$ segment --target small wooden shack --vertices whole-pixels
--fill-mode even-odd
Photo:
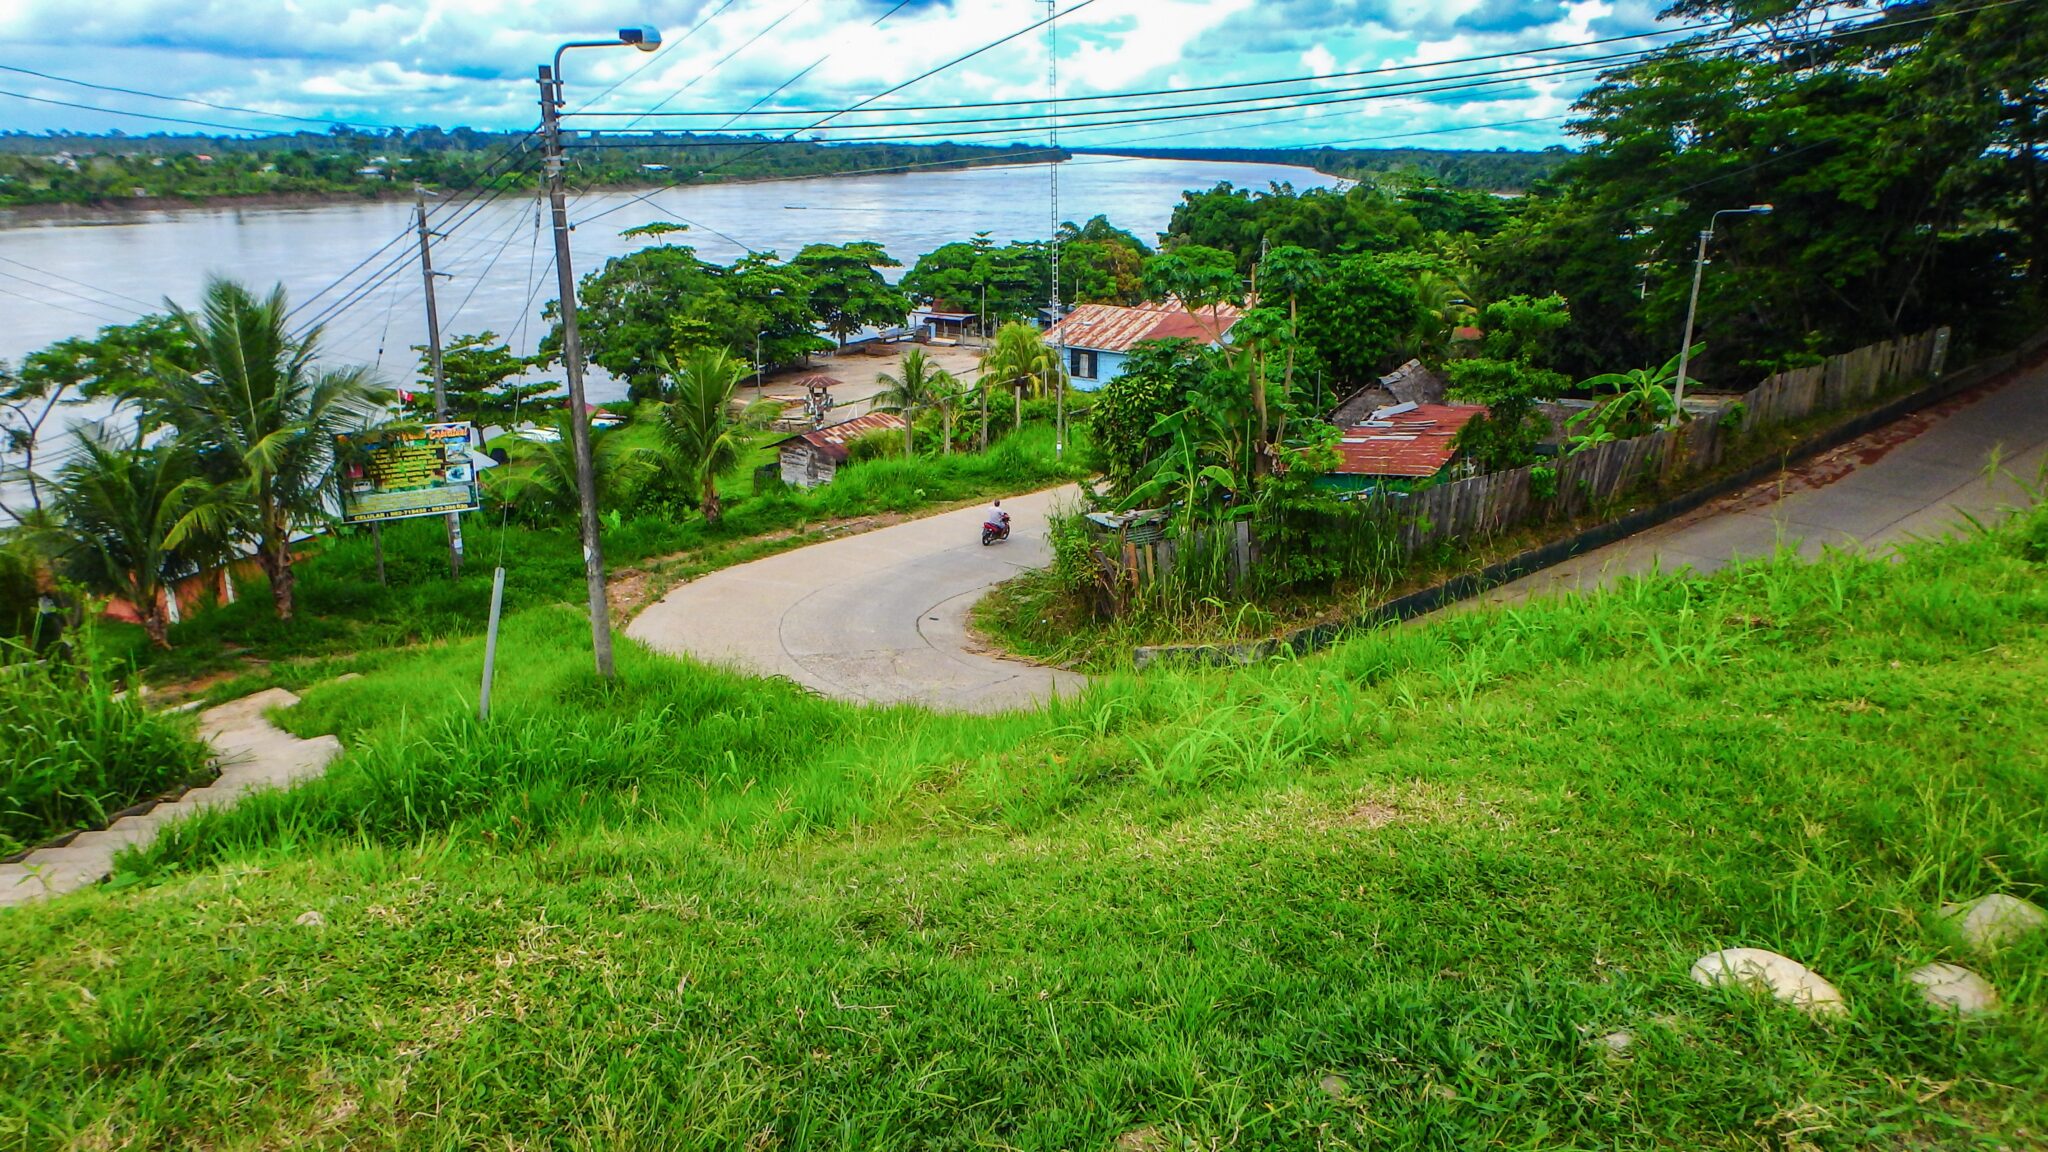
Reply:
[[[790,436],[778,443],[781,479],[787,484],[803,488],[811,488],[831,481],[837,470],[849,460],[849,444],[860,436],[890,430],[900,435],[907,428],[903,418],[894,413],[871,413],[831,426]]]

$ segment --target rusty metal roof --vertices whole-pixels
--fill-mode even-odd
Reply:
[[[1395,405],[1404,411],[1382,410],[1372,419],[1345,429],[1338,448],[1342,463],[1333,472],[1342,475],[1424,478],[1436,475],[1453,459],[1455,438],[1467,423],[1488,410],[1484,405],[1447,404]]]
[[[797,434],[776,442],[778,447],[800,439],[837,463],[843,463],[849,458],[848,443],[866,434],[879,431],[902,431],[906,425],[902,417],[892,412],[873,412],[827,427]]]
[[[1061,322],[1046,331],[1045,342],[1052,345],[1106,352],[1127,352],[1138,343],[1150,339],[1184,338],[1211,344],[1234,325],[1239,310],[1229,304],[1218,307],[1213,323],[1207,308],[1193,314],[1177,301],[1131,307],[1101,304],[1076,305]]]

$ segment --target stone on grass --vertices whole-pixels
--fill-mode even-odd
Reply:
[[[1319,1080],[1318,1086],[1322,1092],[1333,1098],[1344,1098],[1348,1093],[1348,1082],[1344,1077],[1334,1074],[1326,1074]]]
[[[1985,951],[1992,951],[2048,924],[2048,912],[2027,900],[2000,893],[1993,893],[1965,902],[1944,904],[1940,913],[1971,947]]]
[[[1600,1055],[1611,1060],[1627,1060],[1635,1041],[1633,1033],[1625,1029],[1616,1031],[1588,1040],[1588,1044],[1596,1049]]]
[[[1147,1125],[1127,1131],[1119,1136],[1115,1145],[1117,1152],[1165,1152],[1168,1146],[1167,1138],[1154,1126]]]
[[[1814,1015],[1834,1015],[1846,1012],[1846,1003],[1834,987],[1807,967],[1785,956],[1764,949],[1737,948],[1711,953],[1693,963],[1690,974],[1695,983],[1709,987],[1732,984],[1768,992],[1776,999]]]
[[[1919,987],[1925,1000],[1930,1006],[1962,1015],[1976,1015],[1993,1010],[1998,1004],[1996,990],[1978,974],[1960,966],[1938,962],[1925,965],[1910,972],[1906,978]]]
[[[324,927],[325,923],[324,916],[318,910],[308,910],[297,917],[294,922],[296,925],[315,928]]]

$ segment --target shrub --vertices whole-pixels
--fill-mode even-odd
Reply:
[[[134,697],[123,696],[105,661],[94,655],[88,635],[77,662],[37,661],[18,645],[0,644],[0,853],[9,853],[70,830],[104,825],[109,814],[204,775],[208,752],[177,718],[147,711]]]
[[[853,464],[869,461],[903,456],[905,452],[904,438],[900,432],[889,430],[879,430],[862,434],[847,443],[848,463]]]

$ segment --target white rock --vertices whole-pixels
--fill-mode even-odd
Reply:
[[[1996,1009],[1998,1001],[1995,989],[1979,975],[1959,966],[1946,963],[1929,963],[1909,973],[1907,979],[1920,987],[1923,996],[1930,1006],[1964,1015],[1976,1015]]]
[[[2048,926],[2048,912],[2026,900],[1994,892],[1970,901],[1942,905],[1941,914],[1971,947],[1987,951],[1993,950],[2030,932]]]
[[[308,910],[297,917],[294,922],[296,925],[315,928],[324,927],[325,923],[324,917],[318,910]]]
[[[1695,982],[1708,987],[1733,984],[1769,992],[1775,999],[1816,1015],[1834,1015],[1846,1012],[1846,1002],[1834,987],[1807,967],[1785,956],[1763,949],[1735,948],[1704,955],[1692,965],[1690,975]]]
[[[1332,1098],[1342,1098],[1348,1094],[1348,1082],[1344,1077],[1333,1074],[1327,1074],[1320,1079],[1318,1085],[1321,1091]]]
[[[1602,1055],[1611,1060],[1626,1060],[1636,1039],[1629,1030],[1618,1030],[1592,1039],[1587,1042]]]

